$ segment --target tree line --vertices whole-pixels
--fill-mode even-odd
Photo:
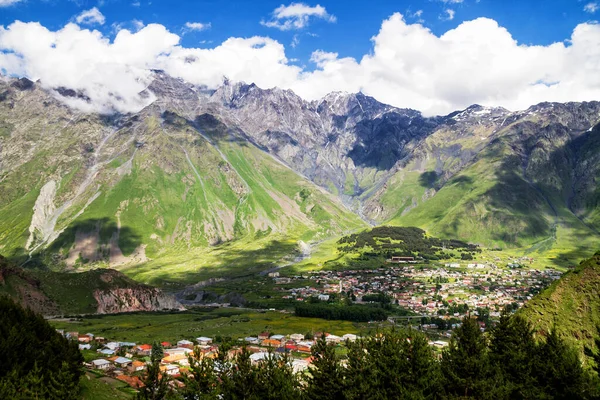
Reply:
[[[77,342],[67,340],[46,322],[43,317],[30,310],[26,309],[4,296],[0,296],[0,399],[54,399],[59,400],[77,398],[79,391],[79,379],[82,373],[81,366],[83,358],[78,348]]]
[[[295,315],[301,317],[307,317],[320,318],[330,320],[341,320],[357,322],[382,321],[387,319],[387,313],[383,308],[374,306],[364,305],[357,305],[335,304],[318,302],[314,303],[306,302],[308,303],[298,303],[295,307]]]
[[[536,341],[531,325],[521,317],[504,313],[495,327],[483,333],[475,319],[465,316],[460,327],[455,330],[448,347],[437,354],[424,334],[411,330],[391,330],[347,344],[347,355],[341,357],[335,347],[321,337],[312,348],[312,366],[305,372],[295,373],[287,354],[270,353],[265,359],[257,363],[251,363],[250,352],[245,348],[239,349],[233,358],[227,356],[231,346],[222,345],[216,358],[202,357],[199,351],[190,361],[189,376],[182,377],[185,387],[170,391],[166,382],[149,379],[139,395],[140,399],[174,398],[187,400],[214,399],[278,399],[333,400],[438,399],[599,399],[599,380],[597,371],[583,368],[577,352],[553,331],[544,340]],[[155,393],[161,393],[163,397],[156,397]]]

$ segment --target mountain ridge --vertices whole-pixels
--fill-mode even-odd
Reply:
[[[453,237],[491,247],[522,248],[534,253],[547,254],[558,263],[565,266],[590,253],[599,241],[600,217],[596,211],[596,149],[600,102],[567,103],[541,103],[515,113],[499,107],[472,106],[445,116],[425,117],[417,110],[393,108],[363,94],[331,93],[319,101],[306,102],[290,90],[260,88],[253,84],[226,82],[216,90],[195,86],[156,70],[147,91],[155,100],[137,114],[102,115],[77,111],[58,100],[61,96],[75,96],[85,102],[85,94],[74,90],[48,91],[28,80],[4,79],[0,82],[0,187],[6,195],[0,201],[0,252],[22,254],[30,251],[56,254],[71,267],[84,261],[126,266],[130,264],[158,266],[158,260],[172,248],[203,249],[199,254],[215,253],[224,242],[267,247],[272,243],[290,242],[286,250],[294,251],[293,241],[317,241],[367,226],[386,223],[423,227],[435,235]],[[590,236],[579,242],[576,235]],[[275,261],[285,255],[278,252]]]

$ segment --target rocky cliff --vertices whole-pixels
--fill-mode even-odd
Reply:
[[[159,289],[153,288],[117,288],[109,290],[95,290],[93,295],[98,305],[97,313],[101,314],[112,313],[117,313],[137,311],[185,310],[184,308],[173,296],[164,294]]]

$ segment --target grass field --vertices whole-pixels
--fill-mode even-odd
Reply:
[[[331,321],[314,318],[302,318],[286,313],[268,311],[262,312],[238,309],[199,309],[177,313],[141,313],[84,317],[80,320],[75,321],[57,320],[48,320],[54,327],[70,331],[87,332],[112,340],[145,343],[156,341],[164,341],[175,342],[182,339],[193,339],[200,336],[213,337],[217,336],[239,338],[256,335],[264,331],[280,334],[300,333],[304,334],[313,332],[324,331],[340,335],[347,333],[364,334],[377,330],[377,326],[373,324],[357,324],[345,321]]]
[[[124,383],[115,379],[95,374],[91,372],[87,372],[80,380],[80,386],[81,390],[80,397],[81,400],[120,400],[133,399],[135,396],[135,391]]]

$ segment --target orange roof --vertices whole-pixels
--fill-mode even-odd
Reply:
[[[265,346],[280,346],[281,342],[276,340],[270,339],[266,339],[262,341],[262,345]]]
[[[134,367],[146,366],[146,363],[142,361],[136,360],[134,360],[132,364],[133,368]]]
[[[130,386],[134,388],[139,388],[145,386],[143,382],[141,381],[139,377],[135,376],[119,375],[115,378],[126,383]]]
[[[152,349],[152,345],[147,344],[143,344],[136,347],[145,351],[146,350],[150,350]]]

